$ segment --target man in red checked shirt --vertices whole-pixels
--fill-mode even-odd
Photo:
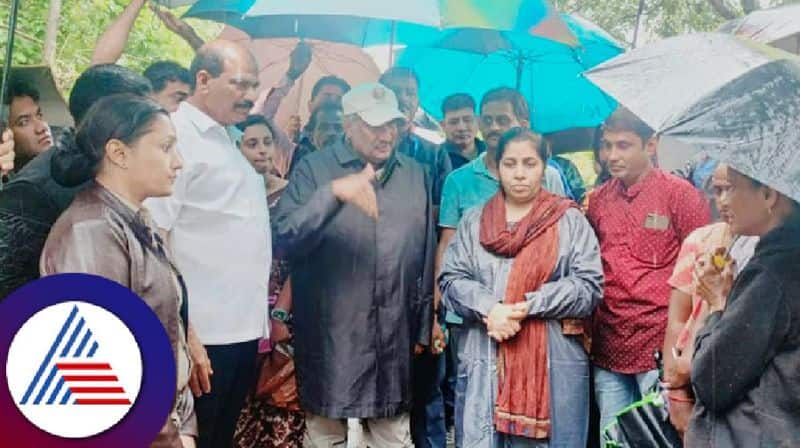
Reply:
[[[597,190],[589,204],[588,218],[596,230],[600,242],[605,278],[604,300],[595,312],[592,347],[596,399],[601,413],[601,431],[612,421],[616,413],[641,398],[659,379],[653,355],[654,351],[661,348],[667,322],[670,287],[667,282],[673,269],[683,240],[694,230],[710,222],[710,210],[701,193],[688,182],[652,166],[657,144],[653,130],[626,109],[620,108],[604,124],[601,151],[613,178]]]

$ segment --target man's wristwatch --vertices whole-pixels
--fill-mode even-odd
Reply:
[[[275,308],[271,310],[270,315],[271,318],[280,322],[286,323],[289,319],[289,312],[283,309],[279,308]]]

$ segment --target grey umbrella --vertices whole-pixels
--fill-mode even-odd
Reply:
[[[766,43],[796,54],[800,54],[800,4],[792,4],[774,8],[759,10],[740,18],[735,19],[725,23],[717,30],[720,32],[731,33],[738,36],[750,38],[759,42]]]
[[[800,202],[800,82],[800,59],[789,53],[730,35],[707,33],[672,38],[634,50],[611,60],[588,72],[586,76],[664,136],[676,139],[731,165],[738,170]]]
[[[787,60],[778,60],[758,67],[694,104],[677,122],[664,130],[662,134],[674,137],[713,157],[726,162],[742,173],[800,202],[800,62]]]

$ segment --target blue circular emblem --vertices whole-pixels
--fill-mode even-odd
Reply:
[[[60,274],[42,278],[17,290],[0,304],[0,354],[4,371],[5,387],[0,388],[0,417],[3,446],[24,447],[138,448],[149,446],[168,420],[176,392],[176,365],[169,339],[161,322],[145,302],[126,287],[102,277],[85,274]]]

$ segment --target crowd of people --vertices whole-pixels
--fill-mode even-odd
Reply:
[[[499,85],[478,99],[459,92],[443,100],[441,124],[419,110],[420,78],[409,68],[391,67],[374,83],[352,86],[337,76],[322,77],[313,88],[308,123],[279,128],[273,120],[280,103],[309,64],[308,49],[300,45],[282,82],[275,86],[260,86],[256,60],[246,47],[232,41],[192,42],[197,52],[188,70],[171,61],[157,61],[140,75],[115,63],[144,0],[135,0],[103,36],[90,66],[72,87],[68,105],[76,127],[50,130],[36,86],[12,79],[9,98],[9,128],[0,144],[0,168],[11,174],[0,192],[0,298],[40,276],[69,272],[97,274],[128,286],[150,306],[164,325],[175,355],[177,384],[172,411],[153,447],[344,447],[355,424],[368,447],[445,448],[451,427],[456,448],[590,447],[604,436],[589,431],[593,406],[599,410],[599,432],[613,423],[617,414],[655,389],[664,391],[671,423],[688,446],[794,446],[800,444],[800,305],[796,272],[800,246],[800,204],[723,163],[699,185],[657,167],[658,135],[622,106],[599,127],[594,150],[598,182],[590,188],[575,180],[575,166],[551,153],[548,139],[532,131],[529,103],[517,90]],[[427,138],[440,131],[444,144]]]

